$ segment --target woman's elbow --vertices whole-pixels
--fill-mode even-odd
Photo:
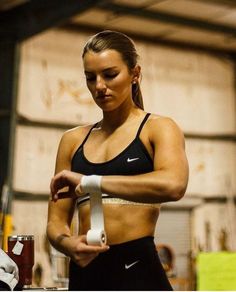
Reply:
[[[187,182],[185,181],[177,181],[172,183],[169,189],[169,193],[168,191],[170,201],[177,201],[181,199],[184,195],[186,191],[187,187]]]

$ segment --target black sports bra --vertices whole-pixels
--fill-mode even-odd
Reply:
[[[71,166],[71,170],[86,175],[132,175],[147,173],[153,171],[153,162],[147,150],[142,142],[139,137],[142,129],[145,123],[150,115],[150,113],[147,113],[144,118],[139,127],[135,138],[124,150],[111,160],[105,162],[99,163],[94,163],[89,161],[85,156],[83,147],[89,137],[90,133],[97,125],[96,123],[89,131],[82,143],[77,150],[74,155],[72,159]],[[139,203],[116,198],[103,194],[103,203],[109,203],[144,205],[152,205],[159,206],[159,204],[153,204]],[[78,199],[78,205],[88,201],[89,197],[87,196],[83,196]]]

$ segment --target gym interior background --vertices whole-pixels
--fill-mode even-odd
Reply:
[[[45,234],[50,179],[53,175],[57,147],[62,133],[71,127],[97,121],[101,114],[94,104],[86,89],[81,58],[82,47],[89,36],[103,29],[117,30],[126,33],[134,39],[139,53],[142,70],[141,86],[144,98],[145,110],[172,117],[184,131],[186,142],[186,149],[190,167],[190,180],[185,197],[180,202],[163,204],[155,235],[156,243],[167,272],[176,290],[236,290],[236,281],[234,276],[236,272],[236,216],[235,206],[236,184],[236,90],[235,74],[236,54],[236,2],[232,0],[113,0],[109,1],[83,0],[0,0],[0,180],[1,202],[1,244],[5,249],[7,236],[13,234],[35,234],[34,286],[45,286],[66,287],[69,260],[49,246]]]

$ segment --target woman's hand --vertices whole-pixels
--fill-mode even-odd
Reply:
[[[55,202],[59,199],[66,198],[76,198],[79,196],[75,194],[75,190],[76,186],[80,183],[82,176],[81,174],[67,170],[63,170],[55,175],[52,179],[51,181],[50,188],[52,197],[52,201],[56,201]],[[67,188],[66,191],[62,189]]]
[[[62,245],[66,245],[67,255],[69,255],[72,260],[77,264],[82,267],[86,266],[92,261],[101,253],[105,252],[109,250],[109,246],[105,245],[100,246],[96,246],[88,245],[86,239],[86,235],[82,235],[78,236],[74,236],[63,238],[64,244]]]

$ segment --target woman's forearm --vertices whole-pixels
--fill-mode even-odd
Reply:
[[[59,251],[69,256],[68,251],[66,244],[66,239],[72,236],[71,233],[70,229],[67,225],[63,226],[61,224],[53,222],[48,222],[47,227],[47,236],[52,246]]]
[[[101,188],[103,193],[106,193],[112,196],[132,201],[148,203],[159,203],[179,200],[184,194],[186,189],[187,183],[187,174],[178,175],[174,174],[170,174],[164,170],[160,170],[145,174],[130,176],[102,176]]]

